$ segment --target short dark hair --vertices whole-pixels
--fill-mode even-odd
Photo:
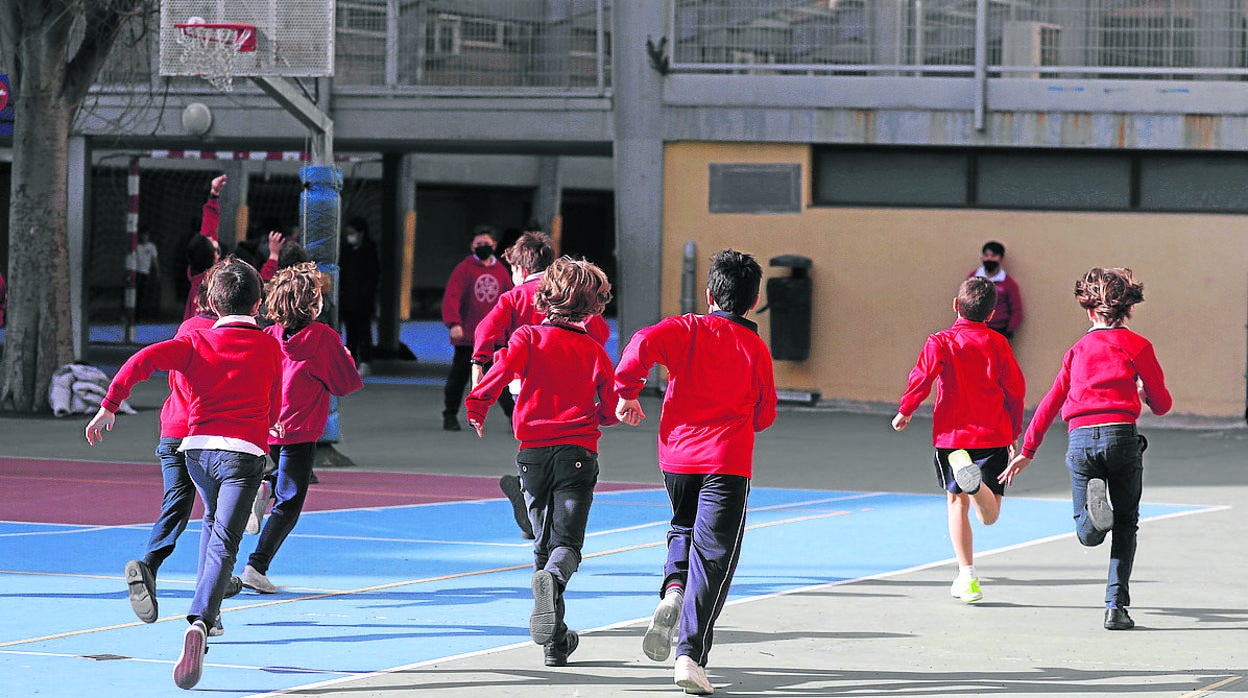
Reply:
[[[554,253],[553,244],[550,237],[541,231],[526,231],[518,238],[514,244],[505,251],[503,257],[510,265],[521,267],[531,274],[542,272],[549,267],[554,260]]]
[[[212,240],[201,234],[195,233],[187,243],[186,256],[189,270],[192,275],[197,275],[205,271],[216,262],[217,254],[216,247],[212,244]]]
[[[752,255],[731,249],[724,249],[712,257],[708,277],[707,287],[714,302],[720,310],[739,315],[743,315],[750,310],[757,299],[763,273],[760,265]]]
[[[230,315],[251,314],[261,297],[261,280],[254,267],[234,255],[230,255],[218,263],[212,274],[208,290],[208,297],[221,315]]]
[[[564,256],[553,262],[544,272],[534,296],[534,307],[553,321],[579,322],[593,315],[600,314],[611,299],[611,285],[604,272],[597,266],[583,259],[577,260]]]
[[[1128,268],[1106,268],[1094,267],[1075,283],[1074,293],[1081,307],[1092,310],[1109,326],[1118,326],[1131,316],[1132,306],[1144,300],[1143,285],[1134,279],[1132,270]]]
[[[984,322],[988,320],[996,306],[997,292],[993,282],[983,277],[976,276],[967,279],[960,285],[956,300],[957,310],[960,316],[967,320],[975,322]]]
[[[304,246],[296,242],[288,241],[282,245],[277,261],[277,267],[279,270],[294,266],[303,263],[312,261],[310,255]]]
[[[981,254],[992,252],[998,256],[1005,256],[1005,248],[1002,243],[995,241],[990,241],[985,243],[981,249]]]
[[[471,233],[470,240],[480,235],[488,235],[496,244],[499,240],[499,234],[493,226],[486,224],[481,224],[474,227]]]

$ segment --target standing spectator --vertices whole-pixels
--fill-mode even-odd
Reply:
[[[159,293],[160,281],[157,246],[150,240],[150,231],[145,227],[139,229],[137,248],[127,254],[125,263],[127,272],[134,272],[136,276],[135,281],[136,298],[135,307],[135,320],[142,320],[145,314],[149,317],[157,316],[159,309]]]
[[[994,283],[997,293],[997,299],[994,311],[987,322],[989,328],[1011,339],[1023,320],[1023,311],[1020,291],[1017,282],[1007,274],[1002,265],[1005,254],[1005,247],[998,241],[989,241],[981,248],[981,266],[970,273],[967,278],[978,276],[986,278]]]
[[[470,247],[472,253],[456,266],[448,281],[442,304],[442,318],[449,331],[449,340],[455,349],[444,392],[443,430],[460,432],[461,428],[457,415],[469,380],[475,330],[478,324],[494,306],[502,293],[511,289],[513,285],[509,270],[494,256],[498,237],[495,229],[487,225],[480,225],[473,229]],[[506,394],[504,408],[510,418],[511,410],[510,395]]]
[[[372,321],[375,305],[380,268],[376,244],[369,237],[369,226],[365,219],[357,216],[350,219],[344,227],[344,239],[340,255],[339,304],[340,318],[345,331],[346,346],[354,358],[361,377],[367,376],[371,371],[372,351]]]
[[[205,273],[220,258],[219,249],[218,230],[220,214],[219,196],[227,181],[227,175],[223,174],[213,179],[210,186],[210,194],[203,206],[200,232],[193,236],[187,247],[187,274],[190,284],[184,311],[183,322],[195,316],[197,312],[195,302]]]

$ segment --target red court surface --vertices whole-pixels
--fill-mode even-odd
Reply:
[[[162,498],[162,481],[159,463],[124,463],[0,457],[0,521],[118,526],[151,523],[159,514]],[[347,469],[321,469],[317,471],[318,483],[311,486],[303,511],[319,511],[398,506],[502,498],[496,477],[370,472]],[[600,482],[595,489],[600,492],[654,488],[649,485]],[[202,505],[197,501],[191,519],[202,518]]]

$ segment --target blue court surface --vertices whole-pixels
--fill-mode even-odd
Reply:
[[[470,653],[525,645],[540,653],[528,639],[530,545],[517,536],[506,500],[495,499],[413,506],[305,513],[268,573],[282,593],[264,596],[247,591],[223,604],[224,637],[210,638],[203,677],[196,689],[222,696],[247,696],[314,684],[333,684],[377,672]],[[160,621],[145,626],[132,615],[121,573],[124,561],[143,549],[148,526],[106,527],[5,522],[0,527],[0,693],[5,696],[176,695],[171,676],[186,625],[183,616],[191,595],[199,529],[195,521],[159,574]],[[749,527],[731,598],[738,601],[947,562],[950,558],[943,495],[815,491],[757,488],[752,492]],[[648,618],[656,601],[669,510],[665,492],[655,489],[598,493],[592,511],[584,561],[567,594],[567,620],[573,628],[594,629]],[[1008,498],[998,525],[976,528],[976,549],[981,553],[1071,535],[1070,501]],[[1144,520],[1200,510],[1189,506],[1146,504],[1141,509]],[[253,550],[256,537],[246,536],[239,557]]]

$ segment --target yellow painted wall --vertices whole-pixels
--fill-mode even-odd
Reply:
[[[1089,326],[1073,297],[1073,281],[1092,266],[1128,266],[1145,285],[1145,302],[1136,306],[1130,327],[1153,341],[1175,400],[1174,413],[1217,417],[1242,415],[1245,403],[1246,323],[1248,319],[1248,216],[1216,215],[1002,211],[966,209],[810,208],[810,147],[803,145],[672,143],[665,151],[662,277],[662,313],[679,314],[681,257],[686,239],[697,243],[699,299],[705,286],[707,259],[718,249],[733,247],[757,255],[769,278],[788,271],[766,265],[772,256],[794,252],[813,258],[814,302],[811,357],[806,362],[776,362],[778,387],[820,390],[825,399],[896,402],[926,335],[949,326],[955,318],[950,304],[962,279],[978,265],[980,246],[992,238],[1007,247],[1005,267],[1021,285],[1026,320],[1014,339],[1014,349],[1028,381],[1027,406],[1034,406],[1049,388],[1065,351]],[[805,203],[801,214],[738,215],[708,213],[709,164],[714,163],[801,163]],[[764,338],[769,338],[769,314],[757,315]]]

